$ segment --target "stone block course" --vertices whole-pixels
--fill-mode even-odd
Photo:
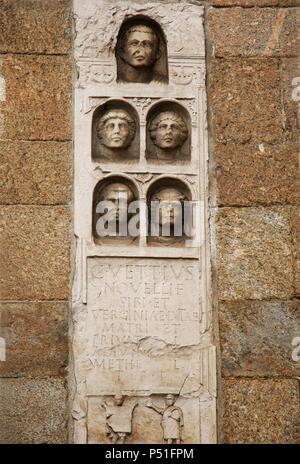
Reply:
[[[253,380],[245,379],[229,379],[223,381],[224,405],[224,443],[286,444],[296,443],[298,439],[299,403],[299,385],[297,380],[289,379],[274,380],[264,379],[257,379]]]
[[[0,201],[1,204],[27,204],[48,205],[67,204],[71,202],[72,184],[72,145],[67,142],[32,142],[0,141],[0,164],[1,168]]]
[[[0,300],[60,300],[69,299],[70,240],[70,213],[67,207],[13,206],[1,206],[0,211],[1,237],[0,292]]]
[[[38,0],[1,0],[0,9],[0,28],[1,32],[0,43],[0,53],[26,53],[49,54],[66,54],[71,50],[72,42],[71,2],[68,0],[52,0],[48,1]]]
[[[0,377],[43,377],[64,375],[68,356],[68,302],[2,302],[0,305],[0,336],[4,338],[6,342],[6,361],[0,363]]]
[[[30,379],[0,379],[0,444],[62,444],[67,443],[67,425],[66,392],[63,380],[59,379],[44,380]]]
[[[284,129],[281,100],[280,77],[279,61],[275,58],[264,60],[232,58],[213,60],[209,74],[209,83],[208,90],[213,142],[251,144],[272,143],[277,143],[284,140]]]
[[[280,299],[288,299],[292,297],[294,292],[293,277],[293,254],[291,234],[290,208],[259,208],[250,207],[246,208],[220,208],[216,218],[217,242],[217,256],[218,278],[219,299],[228,301],[232,300],[261,299],[275,298]]]
[[[272,376],[300,377],[300,364],[292,360],[292,339],[299,335],[300,319],[300,302],[296,300],[287,302],[283,301],[247,301],[224,303],[219,304],[219,322],[223,376],[263,377]]]
[[[299,155],[299,145],[291,143],[276,145],[275,146],[264,144],[255,145],[229,144],[217,144],[214,149],[216,183],[218,191],[217,196],[217,204],[227,206],[241,206],[283,204],[300,204]]]
[[[0,138],[18,140],[56,140],[60,141],[71,140],[71,125],[72,62],[67,56],[44,56],[12,55],[1,55],[0,60],[0,75],[4,78],[6,87],[6,100],[0,103],[0,112],[1,116],[0,127]]]
[[[265,57],[276,56],[287,57],[298,56],[300,44],[300,10],[284,8],[255,8],[247,9],[238,7],[236,8],[221,8],[209,10],[209,26],[213,47],[213,55],[216,57]]]

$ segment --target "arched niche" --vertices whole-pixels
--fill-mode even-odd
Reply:
[[[167,43],[164,32],[161,27],[156,21],[144,16],[135,16],[135,17],[125,20],[121,26],[117,39],[117,43],[115,52],[117,64],[117,82],[146,83],[155,82],[164,84],[168,83],[168,62]]]
[[[146,148],[146,158],[151,162],[158,164],[165,164],[184,163],[190,161],[191,157],[191,119],[187,109],[175,101],[167,100],[169,101],[162,101],[154,105],[149,111],[147,115]]]
[[[186,184],[177,178],[169,177],[164,177],[152,183],[149,188],[147,194],[148,226],[148,244],[156,246],[185,246],[186,240],[191,238],[193,227],[193,219],[192,196],[190,189]]]
[[[95,244],[122,245],[127,246],[133,244],[137,244],[139,233],[139,205],[138,203],[139,197],[137,188],[133,182],[126,177],[119,175],[115,175],[99,181],[96,185],[93,192],[92,231]]]
[[[92,160],[110,163],[108,162],[128,163],[133,162],[139,159],[140,141],[139,120],[137,112],[128,102],[121,100],[110,100],[96,108],[93,114],[92,125]]]

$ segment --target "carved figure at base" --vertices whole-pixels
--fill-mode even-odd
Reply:
[[[150,401],[147,405],[147,407],[152,409],[161,415],[162,415],[161,424],[163,430],[163,434],[164,442],[168,444],[181,444],[181,434],[184,424],[183,413],[180,407],[175,406],[175,396],[171,394],[168,394],[165,400],[166,404],[166,408],[161,408],[156,406]]]
[[[138,403],[127,402],[127,404],[123,395],[116,394],[111,405],[104,401],[101,406],[105,408],[106,414],[106,420],[107,434],[113,444],[124,444],[127,437],[131,434],[132,430],[132,417],[134,409]]]

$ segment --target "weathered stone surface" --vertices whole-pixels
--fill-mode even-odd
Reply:
[[[42,380],[34,379],[30,380],[20,379],[0,379],[0,443],[7,444],[67,443],[67,425],[66,392],[62,380],[55,379],[51,380]]]
[[[282,59],[281,75],[283,100],[284,118],[285,129],[287,138],[295,141],[299,144],[300,136],[300,65],[299,58]]]
[[[290,208],[250,208],[223,208],[219,210],[216,220],[217,238],[217,256],[219,296],[220,300],[237,300],[279,298],[287,299],[293,296],[293,273],[290,213]]]
[[[100,200],[118,198],[147,197],[147,206],[153,200],[168,202],[189,197],[188,188],[197,202],[207,197],[207,130],[205,106],[205,78],[204,7],[196,1],[157,1],[152,4],[142,0],[109,2],[102,0],[74,0],[75,22],[74,54],[78,77],[75,87],[75,208],[76,258],[72,299],[74,325],[72,346],[76,381],[76,391],[72,411],[75,422],[74,438],[75,442],[146,443],[216,443],[216,359],[211,320],[212,316],[206,282],[210,280],[210,271],[203,257],[209,254],[209,239],[206,235],[205,214],[198,216],[204,242],[177,240],[175,236],[162,237],[161,232],[165,222],[160,216],[160,237],[144,233],[150,228],[143,210],[140,216],[140,237],[133,243],[110,236],[106,242],[100,235],[101,213],[95,213]],[[160,421],[170,426],[170,409],[182,407],[184,426],[172,420],[174,432],[159,427]],[[101,178],[99,167],[117,172],[130,174],[125,178]],[[138,47],[146,39],[149,49],[138,59],[129,42],[135,42]],[[122,121],[122,136],[116,138],[111,129]],[[124,97],[123,105],[105,100],[107,95],[116,98]],[[140,24],[140,16],[151,18],[158,23]],[[139,150],[134,147],[137,133],[142,136]],[[126,102],[136,108],[138,119]],[[139,403],[133,413],[131,400]],[[153,400],[160,410],[146,404]],[[90,247],[92,223],[92,236],[95,246]],[[167,100],[169,94],[179,102]],[[130,178],[136,184],[133,189],[130,185]],[[136,23],[126,21],[135,16]],[[165,61],[168,53],[168,74]],[[158,172],[165,175],[156,179]],[[169,86],[162,85],[169,79]],[[120,185],[112,185],[117,179]],[[95,175],[100,177],[97,185]]]
[[[259,204],[263,205],[280,204],[299,204],[300,200],[299,155],[299,146],[296,144],[282,144],[277,146],[263,145],[254,146],[237,144],[217,144],[214,151],[215,159],[216,179],[218,191],[218,204],[227,206],[232,205],[240,205],[245,206]]]
[[[280,88],[280,76],[278,59],[269,59],[264,61],[236,59],[230,59],[214,60],[210,70],[209,95],[213,135],[218,142],[252,143],[273,142],[281,140],[283,135],[283,127]]]
[[[245,302],[220,303],[219,308],[219,321],[222,363],[222,374],[226,376],[289,376],[300,377],[300,364],[292,360],[292,339],[299,335],[300,319],[300,305],[299,301],[283,302],[266,302],[249,301]]]
[[[280,34],[279,40],[281,45],[280,46],[283,56],[295,57],[299,57],[300,45],[300,8],[292,8],[290,9],[279,10],[278,15],[278,20],[276,20],[277,25],[273,28],[274,35],[276,38],[276,29],[278,29],[278,34]]]
[[[46,142],[14,142],[4,141],[0,143],[0,170],[1,174],[0,191],[0,204],[43,204],[47,205],[56,204],[68,204],[71,198],[72,178],[71,158],[72,154],[72,147],[70,143]]]
[[[276,444],[295,443],[297,439],[297,424],[299,416],[299,385],[297,380],[268,380],[258,379],[254,380],[242,379],[231,379],[223,381],[224,408],[224,441],[227,443],[272,443]]]
[[[299,23],[297,25],[297,15],[294,9],[256,8],[247,9],[243,8],[227,8],[210,9],[209,14],[209,18],[210,30],[214,56],[218,57],[241,56],[255,57],[259,56],[263,57],[268,56],[297,56],[299,52],[300,42],[300,37],[298,33]]]
[[[293,250],[294,264],[294,282],[295,296],[300,296],[300,209],[294,206],[291,210],[292,237]]]
[[[230,6],[253,7],[275,7],[279,6],[280,7],[285,7],[300,6],[300,0],[210,0],[210,4],[214,6],[223,7]]]
[[[61,56],[36,56],[22,55],[14,56],[10,55],[0,57],[0,75],[4,78],[6,85],[6,100],[0,103],[1,122],[0,129],[0,138],[35,140],[66,140],[71,138],[71,118],[70,114],[71,106],[72,68],[70,58]]]
[[[0,43],[0,53],[4,52],[13,53],[67,53],[71,47],[72,28],[71,19],[71,4],[70,0],[53,0],[49,1],[33,0],[2,0],[0,6],[0,28],[1,32]]]
[[[0,377],[43,376],[60,375],[64,373],[68,352],[68,330],[67,326],[68,314],[68,307],[67,303],[46,302],[24,302],[20,303],[8,302],[0,303],[0,336],[4,338],[6,342],[6,361],[0,364]]]
[[[69,209],[62,207],[1,206],[0,211],[1,237],[1,260],[0,289],[1,299],[4,300],[67,299],[69,294],[69,264],[70,242],[69,230],[70,224]]]

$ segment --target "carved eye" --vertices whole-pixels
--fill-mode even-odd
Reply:
[[[152,42],[146,41],[144,43],[143,41],[143,46],[148,48],[152,48],[153,45]]]

